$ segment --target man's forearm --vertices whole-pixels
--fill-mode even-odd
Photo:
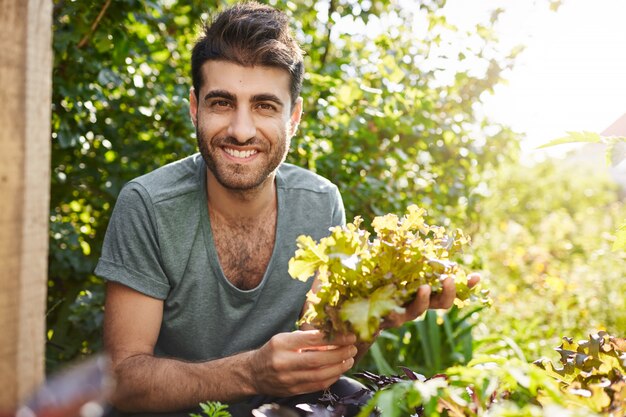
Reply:
[[[128,357],[115,366],[114,373],[117,380],[117,386],[112,401],[119,410],[131,412],[163,412],[189,409],[204,401],[235,401],[256,393],[252,379],[249,365],[251,352],[247,352],[229,357],[206,362],[186,362],[175,359],[161,358],[146,354],[142,354]]]

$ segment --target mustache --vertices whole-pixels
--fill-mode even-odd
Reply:
[[[199,147],[209,148],[212,147],[229,146],[235,148],[239,147],[252,146],[264,150],[268,148],[267,143],[262,139],[255,136],[248,139],[244,142],[242,142],[233,136],[226,134],[222,136],[215,136],[212,138],[207,135],[205,130],[200,128],[196,127],[196,137]]]
[[[242,143],[242,142],[231,136],[227,136],[223,137],[218,137],[214,140],[214,144],[223,145],[228,145],[233,147],[246,146],[261,145],[263,141],[261,141],[255,137],[253,137]]]

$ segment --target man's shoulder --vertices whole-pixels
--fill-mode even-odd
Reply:
[[[326,193],[330,192],[335,193],[337,188],[336,185],[326,178],[316,173],[289,163],[283,163],[280,167],[278,173],[280,180],[278,186],[285,189],[298,189],[321,193]]]
[[[200,184],[202,179],[201,175],[203,163],[202,159],[198,153],[192,155],[160,167],[129,182],[128,187],[141,187],[149,196],[153,203],[157,203],[201,190]]]

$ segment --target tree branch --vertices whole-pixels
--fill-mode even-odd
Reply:
[[[84,47],[88,42],[89,38],[92,36],[109,6],[110,6],[112,0],[107,0],[103,6],[100,12],[92,24],[89,32],[81,39],[77,45],[79,49]]]
[[[336,10],[337,5],[335,0],[330,0],[329,4],[328,13],[328,19],[326,35],[324,50],[320,59],[320,63],[319,70],[321,70],[325,65],[330,47],[330,41],[332,28],[333,26],[331,22],[331,17],[332,13]]]

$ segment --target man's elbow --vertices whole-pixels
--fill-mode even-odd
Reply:
[[[134,355],[112,363],[111,370],[113,381],[113,388],[109,397],[108,402],[119,411],[131,413],[136,412],[141,412],[158,411],[150,400],[151,383],[152,377],[144,373],[141,364],[150,358],[142,358],[149,355]]]

